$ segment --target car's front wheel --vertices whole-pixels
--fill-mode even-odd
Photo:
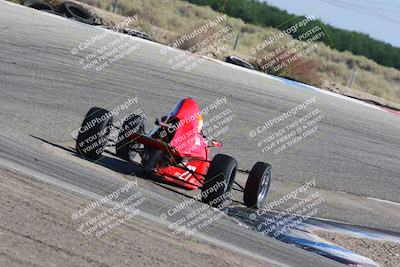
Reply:
[[[271,180],[271,165],[263,162],[257,162],[253,167],[249,174],[245,187],[244,192],[244,203],[247,207],[254,208],[258,209],[263,207],[265,203],[266,197],[270,186]]]
[[[202,189],[202,201],[210,205],[211,206],[220,208],[225,205],[230,196],[230,192],[234,181],[237,169],[237,161],[233,158],[229,156],[222,154],[217,154],[212,161],[208,170]]]

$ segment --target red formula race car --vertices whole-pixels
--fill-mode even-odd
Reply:
[[[114,143],[117,157],[132,162],[138,153],[141,159],[141,165],[146,174],[158,177],[165,181],[190,190],[201,189],[202,201],[216,207],[221,207],[230,196],[230,192],[234,183],[244,192],[244,205],[253,208],[262,208],[264,204],[271,180],[271,166],[263,162],[257,162],[250,171],[244,188],[234,180],[239,167],[237,161],[228,155],[218,154],[211,158],[210,153],[210,147],[221,147],[221,142],[214,140],[208,142],[202,131],[203,119],[197,103],[191,98],[184,98],[178,102],[169,114],[155,121],[155,126],[149,133],[145,133],[145,117],[141,114],[132,114],[124,118],[119,124],[113,125],[113,115],[105,109],[95,107],[89,110],[79,129],[76,141],[76,150],[83,157],[90,160],[99,160],[107,145],[113,128],[117,127],[117,137]]]

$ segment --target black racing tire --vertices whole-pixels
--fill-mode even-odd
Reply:
[[[81,155],[84,159],[97,160],[101,158],[102,153],[105,149],[112,126],[113,118],[109,111],[96,107],[92,107],[85,116],[78,134],[76,142],[76,149],[77,153]]]
[[[212,161],[205,177],[205,180],[201,190],[202,197],[202,201],[207,204],[214,207],[220,208],[226,204],[226,202],[229,198],[229,194],[231,190],[235,177],[237,169],[237,161],[233,158],[229,156],[222,154],[217,154]]]
[[[93,25],[95,21],[92,15],[84,8],[80,5],[73,2],[67,1],[63,2],[58,8],[59,12],[63,14],[68,18],[72,18],[78,21],[88,24]]]
[[[225,62],[240,66],[246,68],[254,70],[254,67],[249,63],[238,57],[234,56],[228,56],[225,61]]]
[[[145,119],[142,115],[131,114],[126,117],[121,127],[116,144],[116,155],[120,158],[129,161],[133,160],[135,154],[131,151],[131,147],[136,144],[135,141],[129,138],[130,133],[134,132],[139,133],[145,133]]]
[[[125,34],[131,35],[132,36],[137,37],[151,41],[153,41],[153,39],[146,33],[142,31],[140,31],[135,29],[125,28],[120,30],[122,31],[121,32]]]
[[[243,199],[246,206],[250,208],[254,208],[258,209],[263,207],[265,203],[266,197],[270,186],[271,180],[271,165],[263,162],[257,162],[253,167],[249,174],[248,178],[246,182]]]
[[[47,3],[43,2],[39,0],[27,0],[23,2],[23,5],[28,7],[43,11],[56,14],[52,6]]]

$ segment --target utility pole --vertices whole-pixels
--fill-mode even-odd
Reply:
[[[239,40],[239,36],[240,32],[238,32],[236,37],[234,45],[233,50],[236,50],[237,45]]]
[[[356,73],[356,69],[354,69],[352,73],[351,79],[349,83],[349,87],[351,88],[354,80],[355,78]]]
[[[114,0],[112,6],[112,12],[115,13],[116,4],[118,0]]]

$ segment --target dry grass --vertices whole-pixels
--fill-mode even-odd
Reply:
[[[268,58],[264,58],[262,54],[257,57],[260,58],[252,63],[257,66],[259,70],[274,75],[292,79],[301,81],[305,83],[320,86],[322,85],[321,79],[318,71],[321,65],[320,61],[317,59],[310,59],[302,57],[297,58],[298,54],[286,49],[284,49],[279,52]]]

